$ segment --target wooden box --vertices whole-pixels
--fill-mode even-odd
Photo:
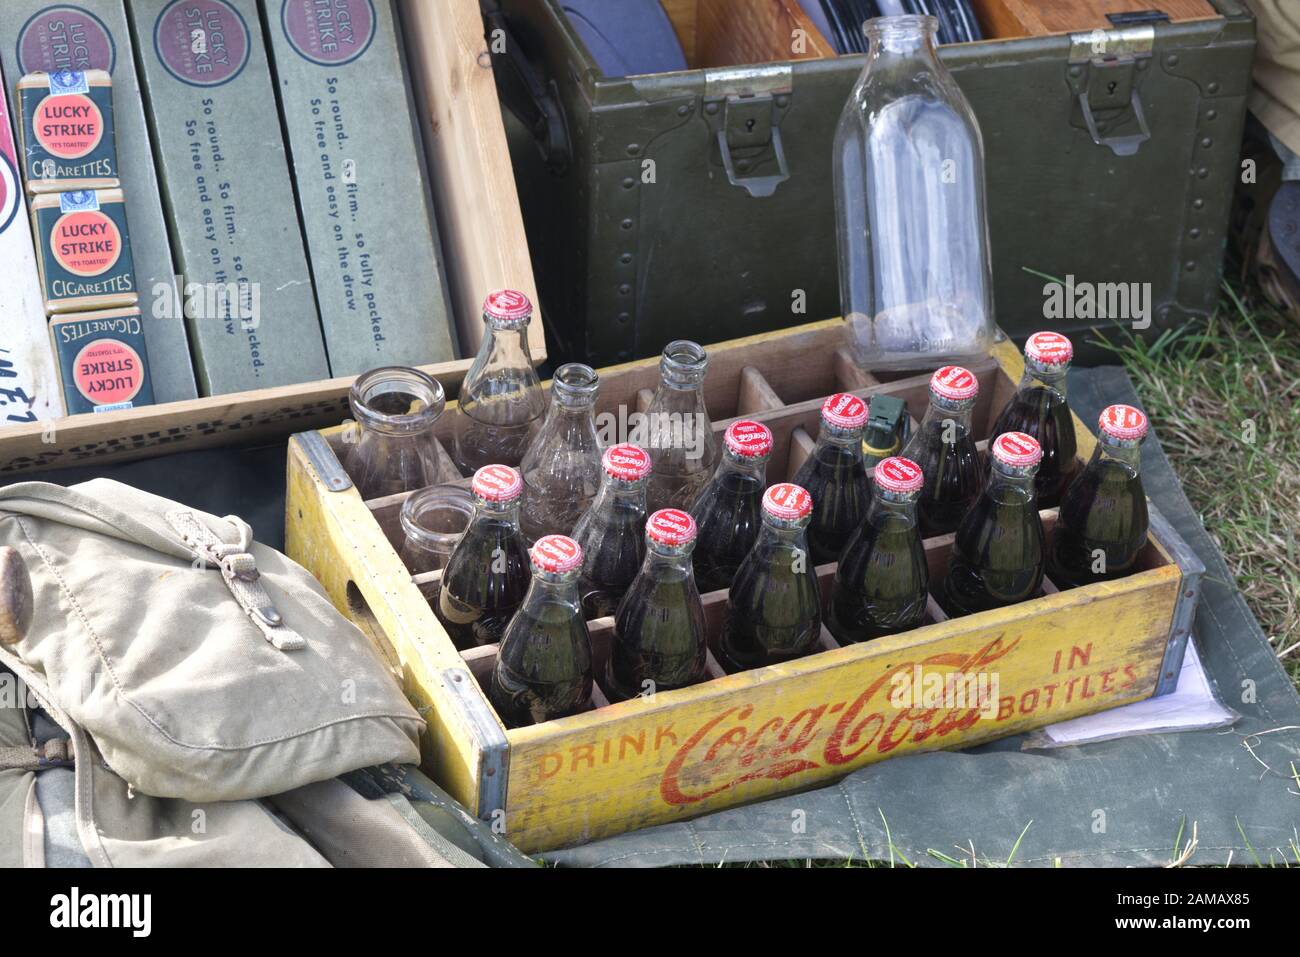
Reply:
[[[476,813],[499,823],[507,837],[525,851],[550,849],[823,783],[878,759],[924,750],[963,747],[1171,691],[1180,665],[1202,566],[1156,512],[1139,571],[1121,580],[1060,592],[1048,582],[1043,598],[949,621],[932,600],[928,624],[907,633],[841,649],[823,629],[822,651],[797,661],[728,676],[713,667],[713,679],[692,687],[625,702],[532,727],[505,730],[483,693],[497,647],[457,652],[419,590],[438,573],[412,577],[398,557],[400,496],[363,502],[340,466],[344,429],[295,435],[288,449],[287,552],[317,575],[337,605],[377,641],[430,725],[424,740],[426,771]],[[843,352],[844,326],[837,319],[711,346],[705,398],[717,432],[742,415],[764,421],[775,433],[767,480],[786,480],[810,452],[823,397],[835,391],[900,396],[915,417],[926,409],[929,375],[910,375],[880,383],[861,373]],[[894,706],[894,675],[914,675],[933,673],[984,682],[997,707],[970,708],[954,695],[929,707]],[[1005,340],[972,368],[982,384],[973,426],[983,437],[1024,370],[1018,351]],[[657,359],[602,369],[598,412],[643,409],[658,380]],[[945,573],[952,535],[926,540],[934,590]],[[609,648],[612,618],[590,623],[598,683]],[[704,596],[711,637],[716,639],[727,597],[721,590]],[[1076,420],[1081,458],[1090,456],[1095,444],[1091,430]],[[835,565],[817,568],[826,596]],[[439,425],[447,437],[456,411],[451,406]],[[1057,513],[1041,513],[1050,538]]]
[[[469,368],[482,338],[481,303],[487,293],[502,286],[519,289],[538,302],[492,69],[477,0],[405,0],[400,4],[407,51],[407,66],[424,139],[428,177],[434,197],[461,358],[423,367],[453,395]],[[75,415],[51,421],[0,426],[0,482],[32,470],[132,459],[213,446],[275,439],[300,430],[339,421],[347,412],[347,396],[352,376],[247,392],[221,395],[109,413]],[[538,364],[546,358],[546,347],[541,317],[535,317],[529,331],[531,353]]]

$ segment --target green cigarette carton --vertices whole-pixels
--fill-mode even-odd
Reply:
[[[50,333],[60,368],[65,400],[69,414],[114,411],[153,404],[154,399],[140,311],[136,307],[58,316],[51,320]]]
[[[422,176],[423,162],[402,61],[399,35],[391,0],[273,0],[265,7],[282,113],[293,163],[298,199],[332,374],[352,376],[381,365],[434,363],[456,357],[433,211]]]
[[[184,306],[201,392],[211,395],[301,383],[329,377],[329,370],[299,226],[256,2],[247,0],[135,0],[129,9],[163,193],[171,224],[173,246],[184,281]]]

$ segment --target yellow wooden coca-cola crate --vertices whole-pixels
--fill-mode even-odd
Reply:
[[[406,43],[408,71],[422,133],[461,358],[422,367],[453,394],[471,366],[483,335],[480,306],[486,294],[501,287],[516,288],[538,301],[482,17],[476,0],[412,0],[398,5]],[[149,457],[193,449],[282,438],[294,432],[339,421],[345,413],[353,377],[341,377],[245,392],[220,395],[104,413],[75,415],[48,422],[6,424],[0,416],[0,483],[30,471]],[[528,328],[531,354],[538,364],[547,357],[543,325],[539,314]]]
[[[507,837],[528,852],[554,848],[828,782],[872,761],[924,750],[963,747],[1172,691],[1184,650],[1202,566],[1156,511],[1139,569],[1124,579],[1063,591],[1046,581],[1042,597],[1013,606],[949,620],[932,599],[926,624],[911,632],[840,648],[823,628],[820,651],[792,662],[725,676],[710,658],[711,678],[699,685],[610,705],[599,688],[613,628],[609,617],[590,622],[598,686],[593,711],[516,730],[503,727],[484,693],[497,647],[457,652],[420,591],[437,573],[412,576],[399,559],[401,495],[363,502],[341,465],[347,433],[341,428],[295,435],[289,446],[286,550],[318,577],[334,600],[382,649],[430,726],[423,742],[426,771],[477,814],[498,823]],[[908,375],[880,383],[856,369],[843,347],[845,326],[837,320],[711,345],[704,394],[716,432],[740,416],[766,422],[776,438],[767,478],[773,482],[790,478],[812,448],[823,397],[838,391],[899,396],[916,417],[927,407],[929,375]],[[971,368],[981,383],[973,427],[982,438],[1015,388],[1024,366],[1016,347],[1003,341]],[[658,380],[658,361],[653,359],[602,369],[597,411],[625,418],[645,407]],[[946,571],[952,535],[925,540],[933,590]],[[711,642],[716,642],[727,597],[723,590],[703,596]],[[1081,459],[1095,448],[1091,430],[1076,419]],[[816,569],[826,597],[836,568],[832,563]],[[456,411],[453,404],[437,425],[445,442]],[[1050,542],[1057,513],[1041,512]]]

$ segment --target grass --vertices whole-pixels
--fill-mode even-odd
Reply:
[[[1212,318],[1168,331],[1149,343],[1131,337],[1103,336],[1103,342],[1126,367],[1187,496],[1219,546],[1236,583],[1291,678],[1300,688],[1300,327],[1279,316],[1254,290],[1225,282],[1222,302]]]

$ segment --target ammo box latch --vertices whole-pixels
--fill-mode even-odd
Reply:
[[[753,197],[768,197],[790,176],[779,127],[792,98],[793,72],[789,63],[777,65],[708,70],[705,74],[704,118],[715,135],[722,161],[730,184],[745,189]],[[765,175],[745,173],[767,159],[770,154],[775,157],[778,172]]]
[[[1132,156],[1151,135],[1137,89],[1138,74],[1149,66],[1154,46],[1155,27],[1151,21],[1107,30],[1100,29],[1071,35],[1067,77],[1072,92],[1077,99],[1085,125],[1094,143],[1107,147],[1118,156]],[[1122,135],[1102,136],[1106,122],[1097,120],[1097,113],[1131,109],[1139,132]]]

